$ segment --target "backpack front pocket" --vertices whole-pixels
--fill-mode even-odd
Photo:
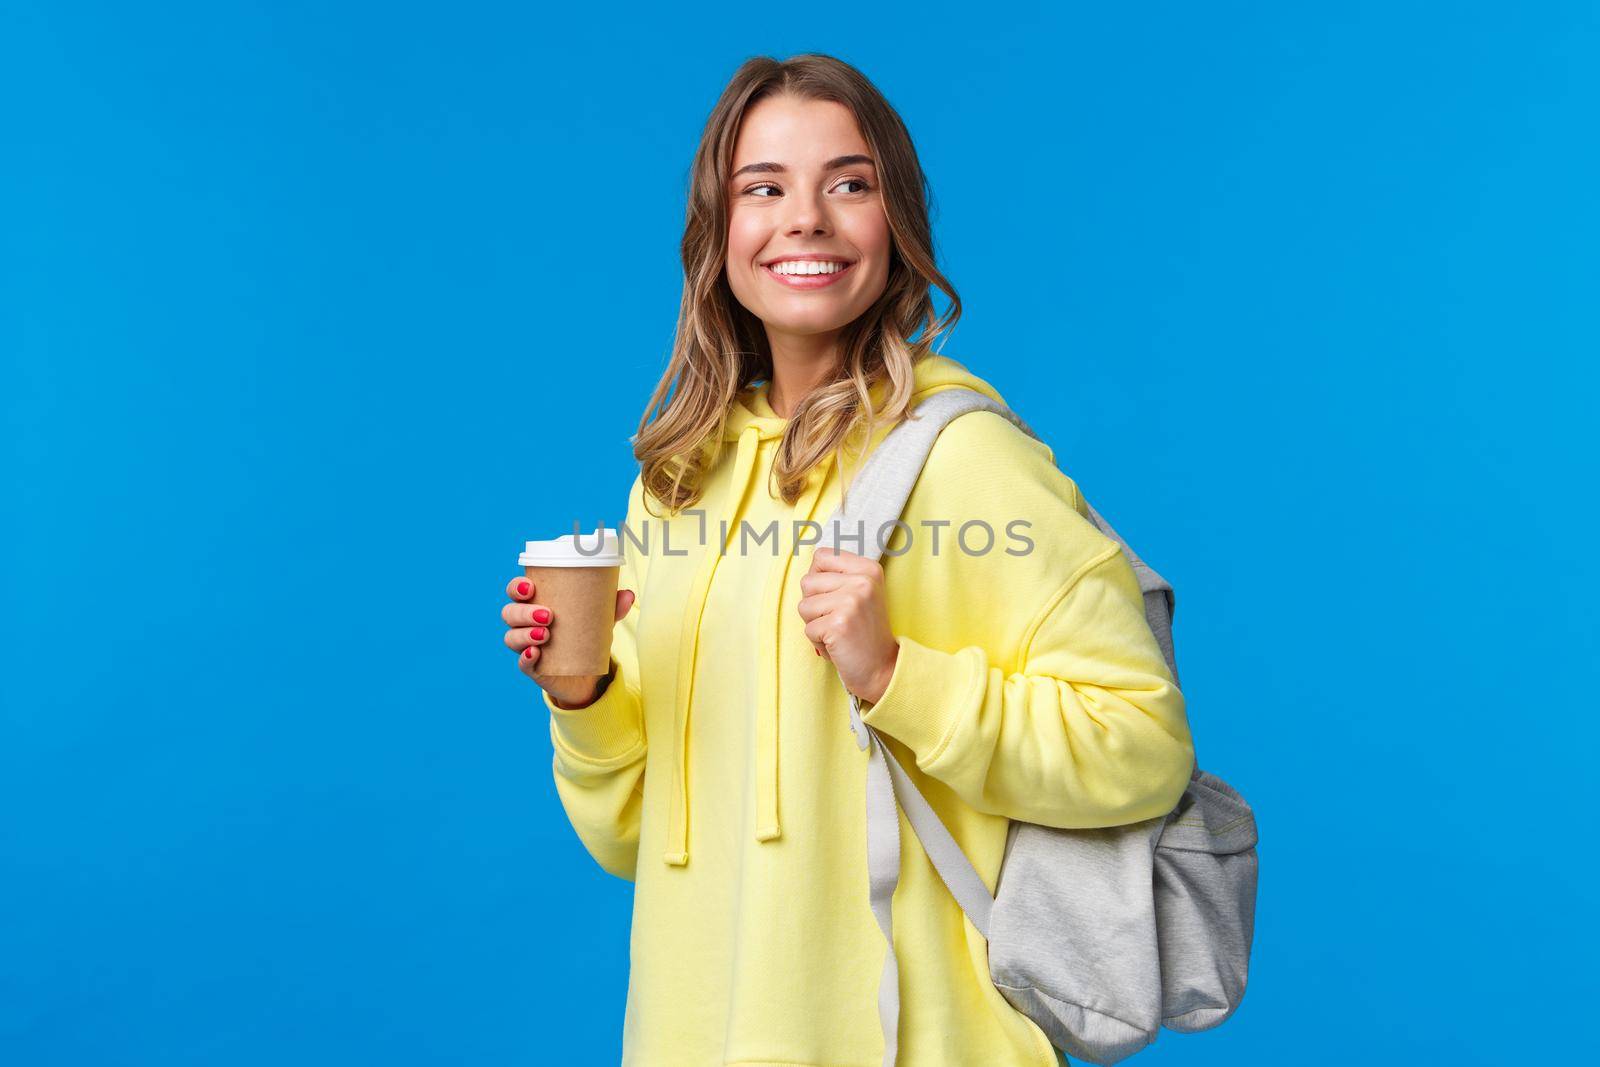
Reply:
[[[992,980],[1004,997],[1043,1030],[1054,1046],[1075,1058],[1102,1065],[1114,1064],[1151,1044],[1160,1030],[1162,1002],[1152,884],[1152,856],[1162,817],[1124,826],[1073,830],[1014,822],[1012,846],[1003,867],[990,922],[989,959]]]

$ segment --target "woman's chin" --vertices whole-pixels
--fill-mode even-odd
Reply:
[[[758,316],[773,330],[801,335],[808,335],[835,332],[855,321],[870,309],[874,300],[865,298],[864,288],[871,289],[861,279],[843,280],[825,288],[792,290],[769,278],[759,294],[763,313]]]
[[[769,313],[760,316],[769,330],[782,334],[805,336],[835,332],[853,321],[859,313],[814,307],[790,308],[769,308]]]

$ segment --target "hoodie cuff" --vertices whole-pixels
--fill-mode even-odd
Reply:
[[[986,683],[987,665],[981,649],[974,647],[951,653],[931,648],[901,634],[897,638],[899,650],[890,682],[877,703],[861,702],[862,722],[902,742],[913,752],[924,769],[943,751],[959,720],[961,709],[968,706],[975,687]]]
[[[611,678],[605,689],[595,701],[583,708],[565,709],[556,705],[548,691],[540,688],[543,702],[550,713],[552,739],[571,756],[593,763],[606,762],[631,754],[643,744],[644,736],[641,709],[637,698],[624,682],[616,658],[612,657],[610,664]]]

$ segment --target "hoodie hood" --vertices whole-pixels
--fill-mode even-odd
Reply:
[[[708,551],[685,602],[679,660],[672,766],[674,778],[664,860],[674,866],[688,863],[688,761],[693,674],[703,612],[717,564],[732,542],[752,492],[766,492],[776,448],[763,449],[761,443],[781,438],[789,420],[773,411],[768,399],[769,381],[742,390],[730,405],[721,440],[737,443],[722,515],[707,518],[708,530],[725,531],[719,551]],[[780,838],[777,773],[780,680],[776,655],[780,614],[791,571],[802,575],[811,564],[798,565],[795,552],[783,551],[773,561],[759,615],[758,706],[755,710],[757,817],[756,839],[765,843]],[[1004,400],[990,384],[950,357],[931,354],[914,367],[912,407],[934,393],[953,388],[969,388],[1004,404]],[[823,521],[815,512],[836,459],[832,454],[812,470],[791,515],[793,520]],[[878,382],[869,391],[874,411],[882,410],[889,382]],[[875,429],[874,447],[889,428],[882,426]]]

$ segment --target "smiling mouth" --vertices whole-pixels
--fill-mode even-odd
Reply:
[[[799,290],[808,290],[824,288],[832,284],[848,273],[855,266],[855,262],[823,261],[806,261],[788,260],[762,266],[763,272],[778,283],[788,288]]]

